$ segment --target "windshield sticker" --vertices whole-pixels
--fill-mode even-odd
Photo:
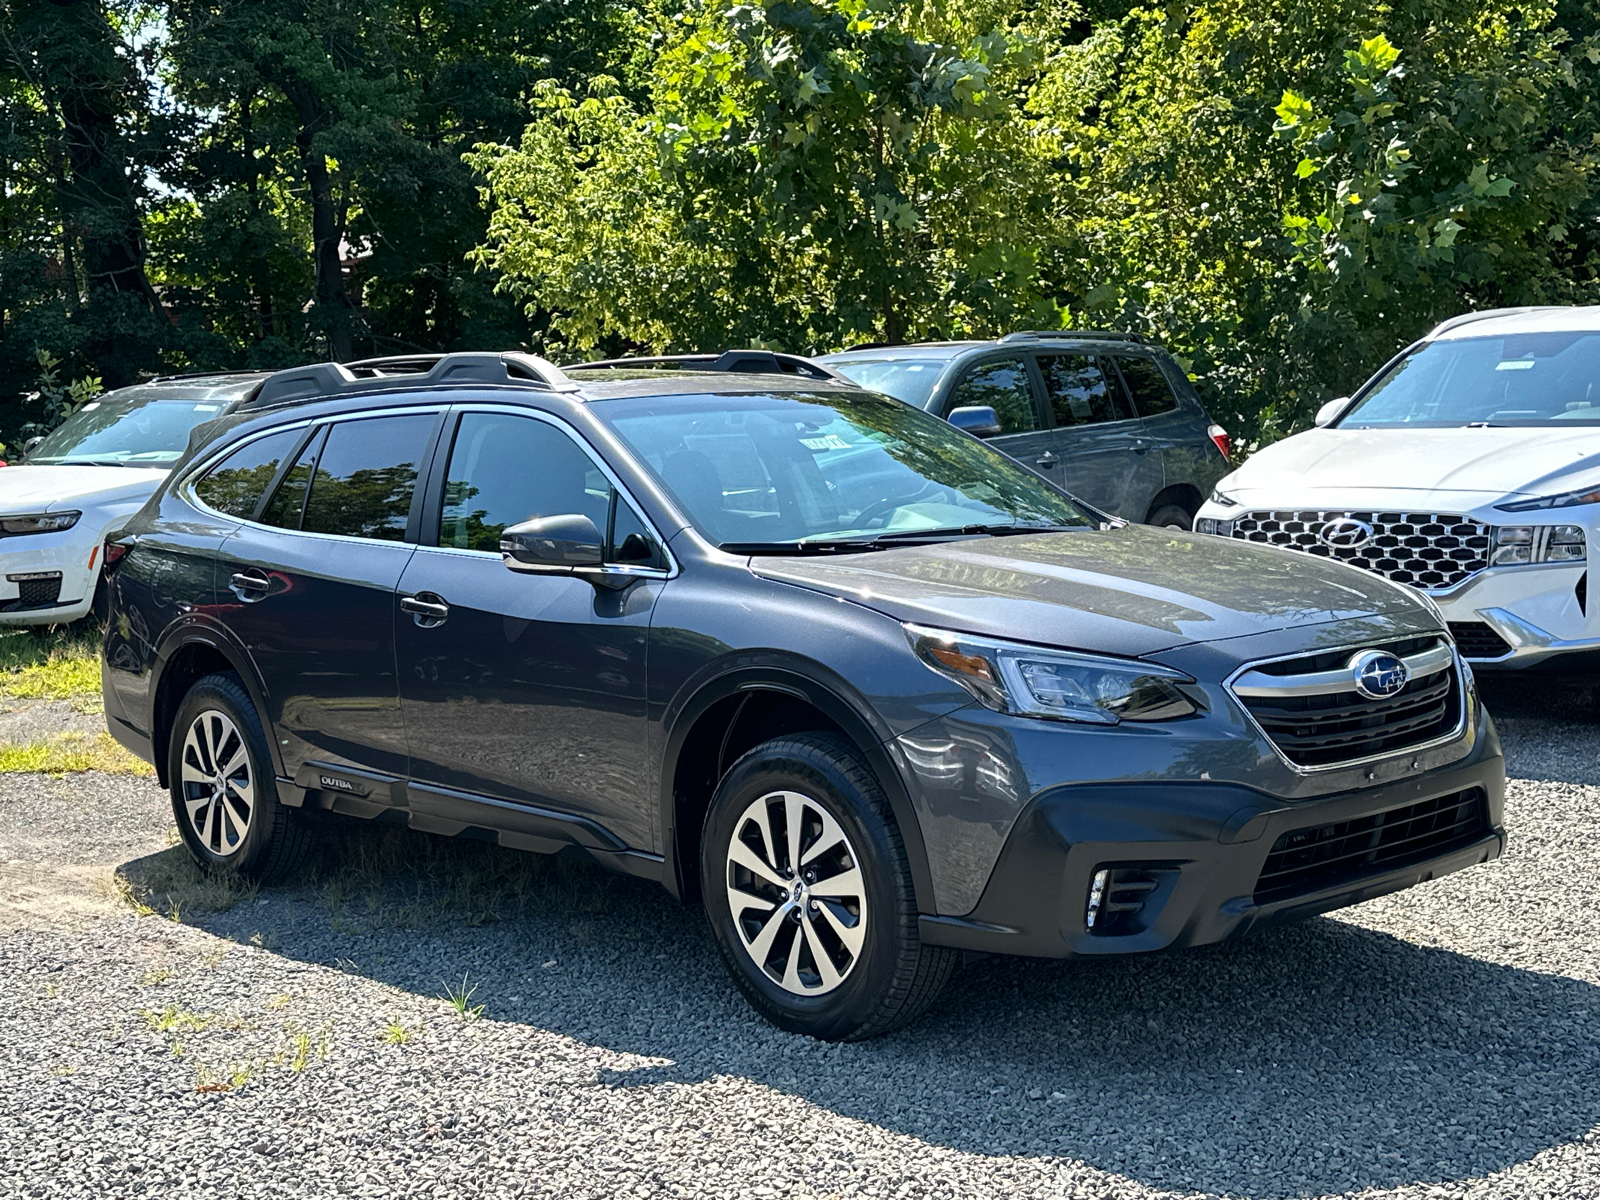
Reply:
[[[98,408],[100,405],[100,401],[92,401],[82,406],[81,411],[91,411]]]
[[[1536,360],[1530,359],[1501,361],[1496,367],[1496,371],[1515,370],[1527,370],[1535,366]]]
[[[847,450],[851,448],[850,444],[835,434],[828,434],[821,437],[801,439],[801,444],[808,449],[817,452],[832,450]]]

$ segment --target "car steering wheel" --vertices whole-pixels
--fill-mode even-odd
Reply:
[[[886,516],[901,506],[927,498],[931,492],[941,492],[948,495],[949,489],[932,481],[925,481],[922,487],[914,492],[895,497],[885,498],[868,505],[857,514],[856,521],[859,527],[869,527],[875,519]]]

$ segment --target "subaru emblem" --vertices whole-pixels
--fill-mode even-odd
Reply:
[[[1369,650],[1355,655],[1348,664],[1357,692],[1370,699],[1387,699],[1399,694],[1407,685],[1410,679],[1410,673],[1405,663],[1394,655],[1386,652]]]
[[[1346,517],[1327,522],[1317,533],[1318,539],[1327,546],[1338,549],[1358,549],[1370,542],[1374,535],[1374,528],[1370,523],[1351,517]]]

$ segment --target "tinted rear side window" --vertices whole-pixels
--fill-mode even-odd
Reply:
[[[1127,356],[1117,360],[1129,388],[1139,415],[1147,417],[1173,411],[1177,406],[1177,401],[1159,366],[1150,358]]]
[[[316,459],[326,439],[325,427],[313,436],[286,475],[260,519],[266,524],[296,530],[300,528],[307,488]]]
[[[1110,384],[1096,359],[1080,354],[1041,354],[1036,357],[1045,383],[1056,427],[1063,428],[1116,421],[1128,418],[1113,371]]]
[[[274,477],[283,456],[291,452],[304,433],[303,427],[274,433],[249,442],[231,453],[194,485],[195,494],[211,509],[239,518],[251,518]]]
[[[403,541],[420,466],[437,417],[428,414],[354,420],[333,425],[317,461],[301,527],[306,531],[394,541]]]

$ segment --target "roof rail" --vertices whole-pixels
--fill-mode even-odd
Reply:
[[[136,382],[142,384],[174,382],[190,379],[237,376],[262,376],[270,374],[270,368],[247,368],[245,369],[225,369],[194,371],[160,375],[156,375]]]
[[[801,375],[822,380],[849,382],[844,376],[809,358],[802,356],[756,349],[727,350],[719,355],[695,354],[625,357],[581,363],[567,367],[567,371],[658,366],[674,366],[681,369],[760,374]]]
[[[1145,345],[1145,340],[1140,334],[1111,331],[1061,330],[1026,330],[1017,331],[1004,335],[997,340],[1002,343],[1029,340],[1060,339],[1065,340],[1101,340],[1124,341]]]
[[[516,352],[464,352],[410,355],[360,360],[348,363],[322,362],[277,372],[266,379],[256,394],[245,401],[242,408],[262,408],[362,390],[375,390],[398,381],[421,386],[470,383],[516,385],[554,391],[571,391],[577,388],[559,368],[538,356]]]
[[[1519,306],[1512,307],[1473,311],[1445,320],[1434,327],[1424,336],[1424,340],[1429,340],[1443,333],[1461,326],[1483,320],[1546,311],[1560,311],[1564,306]]]

